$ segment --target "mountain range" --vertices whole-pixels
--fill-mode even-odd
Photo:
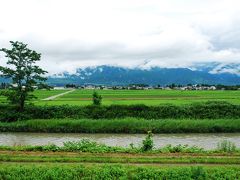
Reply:
[[[140,67],[132,68],[128,68],[113,66],[109,66],[105,65],[93,67],[80,68],[76,70],[76,73],[71,73],[65,72],[53,75],[48,78],[48,84],[60,86],[70,83],[81,85],[82,84],[114,85],[142,84],[155,85],[166,85],[174,83],[177,84],[212,84],[235,85],[240,84],[240,63],[228,63],[230,64],[213,62],[214,63],[199,63],[194,65],[187,68],[164,68],[158,67],[144,68]]]

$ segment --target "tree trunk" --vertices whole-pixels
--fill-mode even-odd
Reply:
[[[23,97],[21,97],[19,105],[19,111],[23,112],[22,111],[24,110],[25,98]]]

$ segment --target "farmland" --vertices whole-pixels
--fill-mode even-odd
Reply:
[[[169,104],[180,105],[193,103],[197,102],[218,101],[225,101],[234,104],[240,104],[240,91],[191,91],[169,90],[96,90],[103,98],[103,105],[120,105],[143,104],[153,106],[161,104]],[[92,104],[92,94],[94,90],[77,90],[68,94],[64,95],[52,100],[47,101],[43,101],[43,99],[69,91],[67,90],[35,90],[34,95],[38,98],[32,101],[36,105],[66,105],[64,104],[83,106]],[[0,102],[5,102],[5,98],[0,96]]]
[[[197,102],[205,102],[210,100],[213,101],[225,101],[236,104],[240,104],[240,91],[187,91],[165,90],[96,90],[103,98],[103,105],[113,105],[117,104],[124,105],[136,104],[155,105],[164,104],[168,103],[177,105],[186,104]],[[65,104],[74,105],[90,105],[92,102],[92,96],[93,90],[76,90],[76,91],[60,97],[54,100],[49,102],[40,101],[34,102],[38,105],[61,105]],[[41,95],[41,93],[37,91],[37,95]]]
[[[224,101],[235,104],[240,104],[240,91],[191,91],[169,90],[96,90],[103,98],[103,105],[111,105],[117,104],[121,105],[138,104],[152,105],[167,104],[172,104],[179,105],[192,103],[196,102],[217,101]],[[61,105],[65,104],[72,105],[82,105],[80,106],[89,105],[92,103],[92,94],[94,90],[77,90],[75,91],[50,101],[43,101],[42,99],[59,94],[69,91],[67,90],[37,90],[33,94],[38,98],[33,102],[37,105]],[[0,96],[0,102],[4,102],[5,98]]]
[[[33,94],[35,95],[37,99],[34,99],[34,101],[41,101],[41,100],[46,98],[49,97],[62,93],[69,91],[67,90],[35,90]],[[4,96],[0,96],[0,103],[6,103],[6,98]]]

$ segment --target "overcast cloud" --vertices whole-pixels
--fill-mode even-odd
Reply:
[[[209,62],[213,61],[231,63],[240,63],[240,0],[234,0],[130,0],[20,0],[0,0],[0,47],[9,47],[9,40],[15,40],[22,41],[28,44],[30,48],[42,53],[42,60],[40,65],[48,70],[51,74],[65,71],[74,72],[76,68],[81,67],[101,65],[116,65],[128,67],[133,67],[140,66],[146,68],[153,66],[170,67],[185,67],[197,62]],[[1,53],[0,65],[2,65],[6,62]]]

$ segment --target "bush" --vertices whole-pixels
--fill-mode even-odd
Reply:
[[[93,153],[95,152],[100,153],[113,152],[117,152],[123,150],[124,150],[124,148],[118,147],[114,147],[108,146],[104,144],[100,144],[96,142],[88,140],[89,139],[82,139],[81,141],[75,142],[67,141],[69,142],[64,142],[64,146],[61,149],[61,150],[66,151],[72,151],[89,152]]]
[[[148,151],[152,150],[154,145],[153,142],[153,135],[151,131],[148,131],[148,133],[146,137],[143,141],[142,144],[143,144],[142,149],[144,151]]]

